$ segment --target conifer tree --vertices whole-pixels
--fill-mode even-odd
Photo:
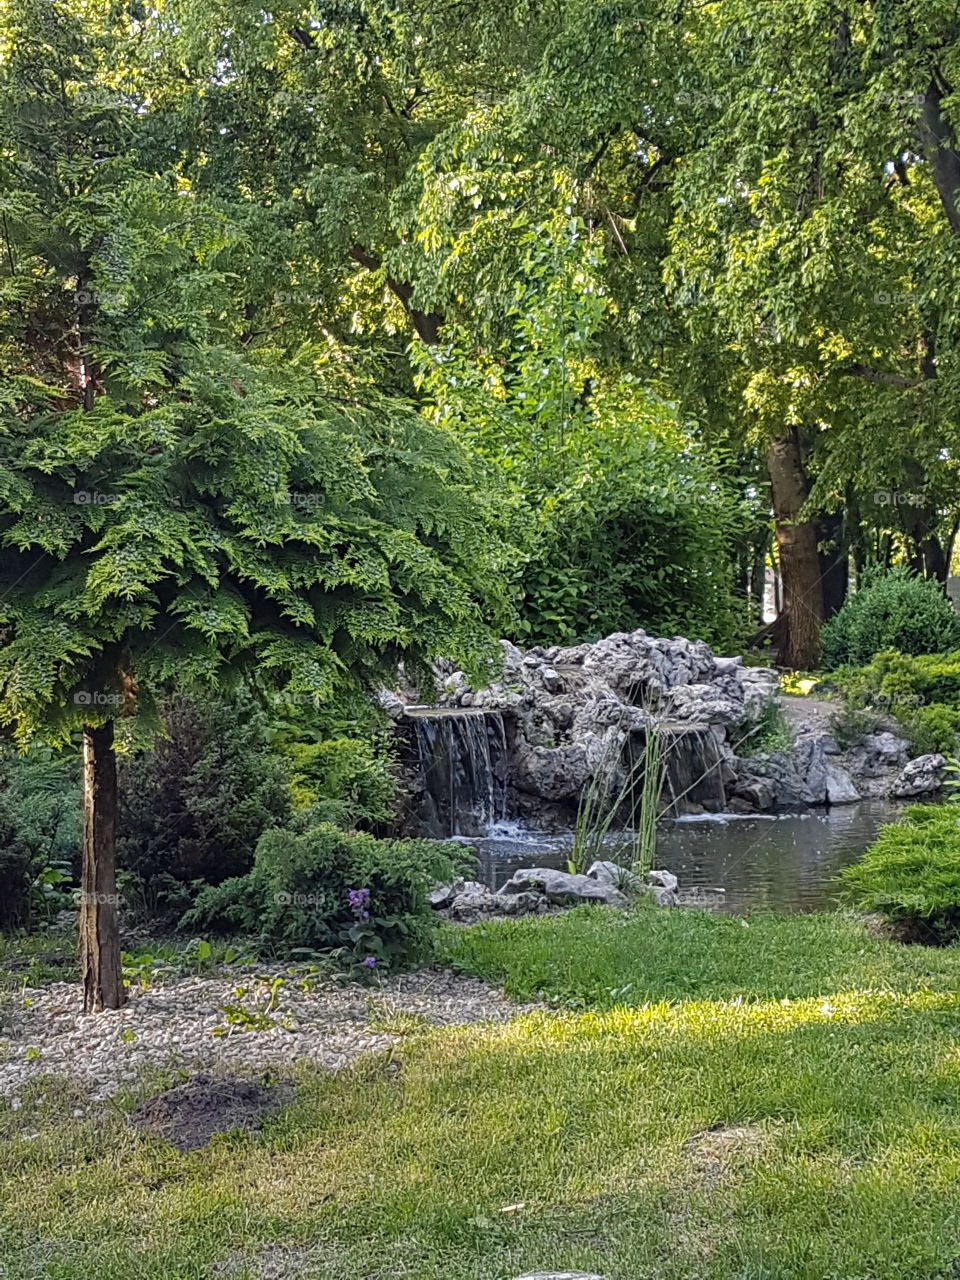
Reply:
[[[0,75],[0,717],[20,742],[83,740],[84,817],[80,947],[84,1005],[89,1012],[123,1003],[114,870],[117,724],[146,722],[155,697],[172,686],[215,686],[249,670],[295,697],[319,700],[374,684],[401,659],[415,666],[441,651],[463,657],[483,651],[481,608],[497,589],[497,543],[475,465],[448,433],[429,428],[411,408],[378,392],[374,377],[333,339],[284,341],[283,330],[252,340],[245,311],[244,283],[273,253],[279,274],[286,246],[250,237],[248,224],[225,202],[198,195],[177,165],[175,139],[159,139],[147,92],[123,57],[136,46],[137,18],[115,8],[97,15],[42,0],[17,0],[7,9]]]

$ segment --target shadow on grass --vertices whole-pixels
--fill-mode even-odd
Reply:
[[[127,1131],[122,1117],[107,1111],[80,1125],[47,1100],[37,1139],[26,1143],[6,1116],[9,1141],[0,1190],[3,1254],[12,1275],[168,1280],[186,1277],[294,1275],[319,1279],[501,1280],[543,1268],[593,1271],[610,1280],[867,1277],[939,1280],[952,1274],[960,1215],[960,1011],[952,992],[877,993],[847,991],[812,1000],[725,1005],[708,1001],[675,1007],[523,1017],[504,1027],[452,1029],[409,1040],[400,1055],[366,1059],[338,1077],[304,1071],[296,1100],[259,1138],[229,1138],[184,1156]]]

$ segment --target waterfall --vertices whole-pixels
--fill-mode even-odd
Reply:
[[[507,742],[503,717],[499,711],[434,708],[428,709],[408,708],[406,718],[413,732],[416,766],[421,793],[419,824],[424,834],[440,838],[459,835],[483,836],[494,823],[506,818],[506,772]]]
[[[689,725],[664,728],[666,764],[662,801],[669,816],[676,817],[692,811],[698,806],[707,811],[720,812],[726,808],[726,798],[723,775],[724,758],[717,737],[710,726]]]

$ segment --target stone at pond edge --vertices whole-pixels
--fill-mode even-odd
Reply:
[[[465,885],[463,878],[459,878],[450,884],[438,884],[427,894],[427,901],[434,910],[442,910],[450,906],[459,893],[463,892]]]
[[[892,785],[890,794],[894,798],[907,798],[932,792],[940,788],[946,760],[941,753],[929,753],[915,758],[907,763]]]
[[[561,904],[597,903],[610,906],[624,907],[628,905],[627,898],[613,886],[585,875],[576,875],[549,868],[536,867],[520,869],[502,886],[498,896],[507,896],[535,890],[545,895],[550,903]]]
[[[628,868],[609,860],[596,861],[588,868],[586,875],[591,878],[613,886],[624,891],[637,893],[644,892],[647,887],[643,879]]]
[[[861,798],[860,794],[846,770],[827,762],[826,767],[826,797],[829,805],[842,805],[858,802]]]

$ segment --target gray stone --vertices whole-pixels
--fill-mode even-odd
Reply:
[[[627,897],[613,886],[585,875],[573,874],[550,868],[535,868],[520,869],[502,886],[498,896],[504,896],[536,890],[543,894],[549,902],[560,905],[576,905],[580,903],[598,903],[604,905],[623,907],[628,905]]]
[[[552,1272],[527,1273],[524,1275],[516,1278],[516,1280],[605,1280],[602,1276],[593,1273],[573,1272]]]
[[[564,692],[564,682],[555,669],[549,666],[543,666],[540,670],[540,677],[544,687],[550,694],[559,694]]]
[[[656,869],[647,872],[647,879],[650,884],[672,892],[676,890],[678,886],[678,878],[672,873],[663,869]]]
[[[893,798],[907,798],[930,793],[938,790],[942,784],[944,770],[947,762],[941,753],[928,753],[912,760],[907,763],[892,785],[890,793]]]
[[[860,794],[846,770],[834,764],[826,764],[826,800],[831,805],[843,805],[858,802],[861,798]]]
[[[495,896],[487,886],[480,883],[467,881],[460,892],[455,897],[449,907],[451,917],[462,922],[469,922],[482,915],[491,913],[497,910],[499,905]]]
[[[642,877],[636,874],[626,867],[611,861],[595,861],[586,872],[587,876],[618,888],[626,892],[641,892],[645,890],[646,886]]]
[[[739,777],[734,774],[735,786],[734,799],[743,802],[743,811],[766,812],[774,807],[777,796],[776,784],[772,779],[748,775]],[[740,810],[741,806],[731,803],[731,809]]]
[[[460,878],[449,884],[439,884],[427,893],[427,900],[431,907],[437,910],[442,910],[450,907],[456,897],[465,890],[466,882]]]

